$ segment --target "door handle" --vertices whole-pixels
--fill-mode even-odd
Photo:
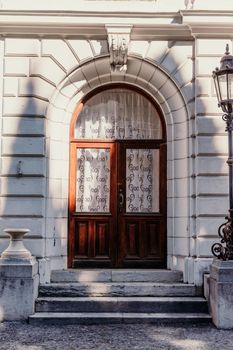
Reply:
[[[121,187],[119,190],[119,211],[121,212],[123,211],[124,201],[124,197],[123,190]]]

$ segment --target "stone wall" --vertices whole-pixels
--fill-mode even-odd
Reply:
[[[184,271],[185,281],[202,284],[202,272],[207,270],[211,259],[210,245],[217,239],[217,229],[227,211],[228,205],[228,188],[226,160],[227,148],[227,141],[221,116],[221,112],[218,108],[211,77],[212,71],[218,64],[228,42],[232,52],[232,43],[228,38],[212,39],[188,37],[185,39],[169,40],[169,32],[164,39],[146,39],[131,39],[128,52],[128,68],[124,74],[113,74],[110,70],[107,37],[102,36],[98,39],[85,39],[78,36],[66,39],[59,35],[55,38],[35,35],[26,38],[22,35],[8,36],[0,41],[0,58],[4,76],[0,88],[3,99],[2,119],[1,166],[0,246],[1,252],[7,245],[7,240],[2,232],[5,227],[26,227],[32,231],[24,243],[39,260],[41,279],[49,277],[49,267],[56,268],[66,267],[69,157],[69,130],[71,118],[76,105],[84,95],[99,86],[113,82],[125,83],[140,87],[152,96],[162,109],[167,127],[168,153],[168,267]]]

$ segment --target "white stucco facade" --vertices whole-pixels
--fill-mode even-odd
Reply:
[[[85,95],[96,88],[116,82],[138,87],[148,93],[161,108],[167,128],[167,268],[184,271],[184,281],[200,285],[212,259],[211,246],[218,239],[217,230],[228,210],[227,141],[225,126],[218,108],[212,78],[212,70],[218,66],[227,42],[233,52],[233,6],[230,1],[176,1],[161,0],[153,1],[94,1],[84,0],[75,5],[73,1],[42,1],[35,3],[28,1],[20,1],[20,9],[17,1],[0,1],[0,94],[2,102],[0,130],[1,134],[0,241],[0,251],[4,250],[8,244],[8,238],[2,233],[5,227],[28,227],[31,231],[24,243],[39,260],[41,281],[49,280],[50,269],[67,268],[69,148],[69,134],[71,118],[76,106]],[[110,25],[120,29],[131,26],[128,50],[127,70],[122,73],[113,73],[110,68],[108,40],[108,29]]]

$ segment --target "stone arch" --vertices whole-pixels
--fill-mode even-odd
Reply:
[[[168,198],[168,268],[184,269],[184,256],[180,256],[179,240],[180,234],[179,230],[184,229],[187,235],[185,242],[187,248],[186,257],[189,253],[189,231],[187,227],[189,222],[190,213],[189,188],[190,169],[189,158],[190,150],[188,121],[190,114],[187,98],[182,91],[182,84],[175,80],[166,69],[148,59],[144,59],[131,55],[128,59],[128,68],[126,73],[122,74],[110,73],[109,56],[92,59],[72,71],[58,86],[50,102],[47,115],[47,145],[48,167],[48,181],[47,185],[48,191],[47,206],[51,217],[46,218],[48,228],[56,227],[64,232],[61,242],[61,251],[66,252],[68,200],[69,136],[69,129],[71,118],[76,106],[86,94],[98,87],[115,83],[125,84],[138,87],[144,90],[160,107],[166,123],[167,131],[168,155],[168,170],[167,174],[168,184],[167,188]],[[66,267],[65,256],[64,252],[64,258],[56,262],[56,268]],[[182,170],[185,175],[185,181],[177,181],[176,176]],[[50,171],[54,171],[58,170],[59,178],[55,179],[51,177]],[[62,185],[58,196],[56,189],[58,182]],[[57,224],[62,221],[62,225]]]

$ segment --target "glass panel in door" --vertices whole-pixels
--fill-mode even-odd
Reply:
[[[154,213],[159,212],[159,150],[147,148],[143,149],[132,149],[126,149],[126,213]]]
[[[110,210],[110,149],[106,148],[79,148],[77,151],[77,164],[76,187],[76,211],[81,213],[86,212],[91,213],[108,213]]]

